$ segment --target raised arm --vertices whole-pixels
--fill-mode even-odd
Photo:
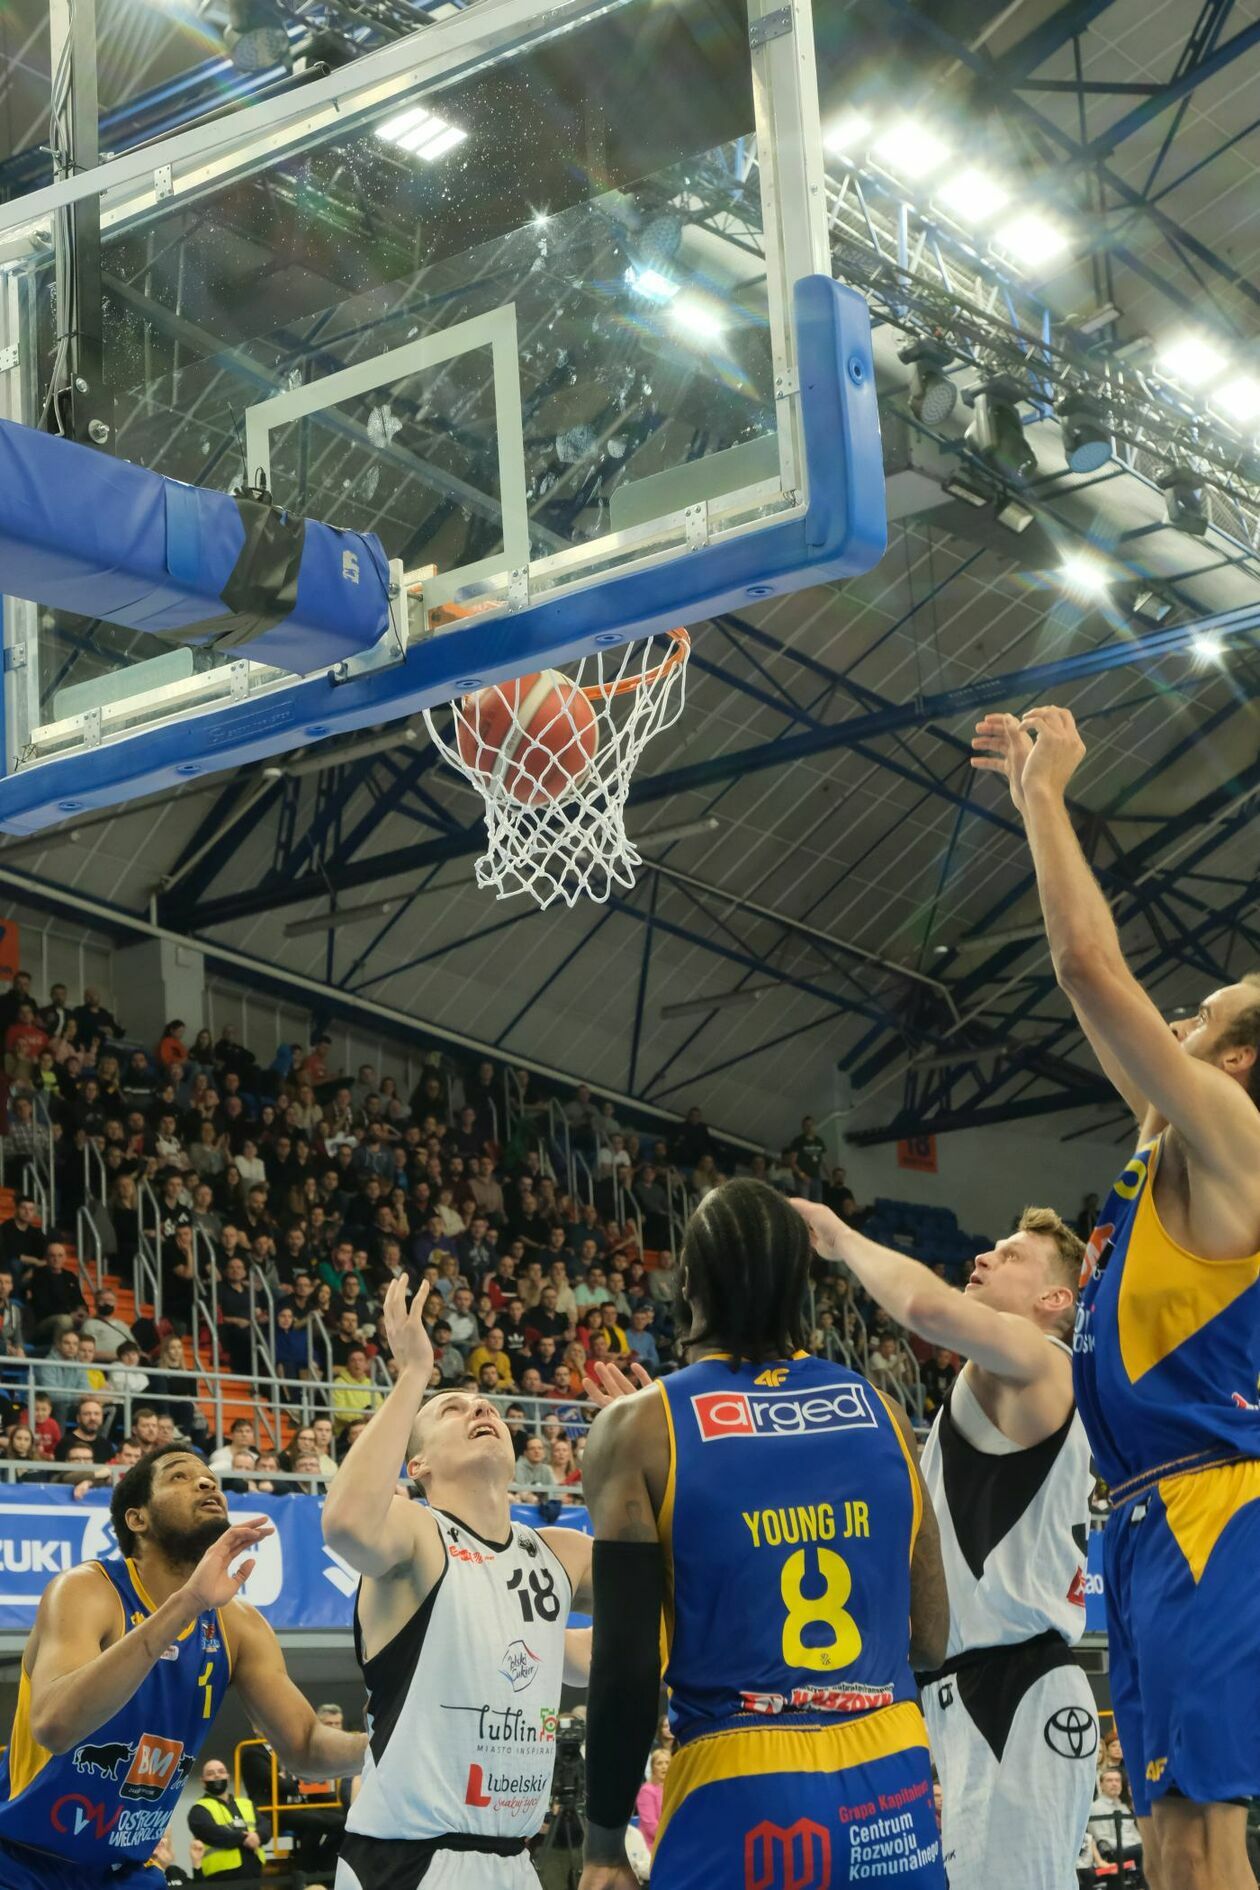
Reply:
[[[228,1566],[273,1531],[265,1517],[253,1523],[233,1526],[207,1551],[186,1584],[129,1632],[123,1632],[118,1597],[97,1569],[87,1564],[53,1580],[40,1600],[29,1663],[30,1730],[37,1743],[54,1753],[63,1753],[101,1727],[131,1699],[168,1646],[202,1613],[229,1603],[254,1566],[252,1557],[233,1576]]]
[[[366,1734],[348,1732],[324,1725],[290,1678],[274,1630],[256,1610],[241,1604],[231,1617],[234,1640],[232,1678],[253,1726],[272,1746],[282,1767],[301,1778],[314,1779],[355,1775],[361,1770],[368,1741]]]
[[[944,1346],[976,1361],[983,1369],[1015,1385],[1033,1385],[1068,1367],[1068,1361],[1029,1320],[983,1306],[939,1278],[924,1263],[873,1242],[825,1207],[798,1198],[792,1204],[806,1221],[814,1248],[822,1258],[846,1264],[870,1294],[895,1320],[932,1344]]]
[[[322,1515],[323,1535],[330,1548],[364,1576],[382,1578],[415,1560],[423,1540],[434,1533],[426,1512],[397,1492],[399,1470],[407,1458],[412,1427],[427,1390],[432,1367],[432,1348],[421,1317],[429,1289],[427,1281],[419,1286],[408,1311],[406,1275],[399,1274],[385,1295],[383,1315],[390,1348],[400,1367],[395,1384],[343,1461],[329,1488]]]
[[[1057,707],[1031,709],[1019,723],[1011,716],[988,716],[978,726],[972,766],[1006,775],[1024,815],[1056,977],[1090,1042],[1123,1073],[1128,1090],[1180,1133],[1200,1168],[1236,1180],[1240,1174],[1260,1205],[1260,1112],[1240,1085],[1210,1063],[1186,1054],[1127,966],[1111,912],[1077,839],[1064,800],[1067,784],[1086,751],[1070,712]]]

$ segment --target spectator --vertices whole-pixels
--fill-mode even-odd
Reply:
[[[107,1285],[102,1287],[97,1297],[95,1314],[86,1319],[81,1329],[81,1337],[95,1340],[97,1358],[103,1363],[112,1363],[118,1355],[119,1347],[129,1342],[134,1344],[134,1333],[126,1322],[117,1317],[117,1300],[113,1289]]]
[[[113,1449],[104,1432],[104,1411],[99,1398],[94,1395],[82,1397],[78,1403],[75,1423],[65,1430],[55,1453],[59,1461],[70,1461],[69,1452],[76,1447],[83,1447],[88,1453],[88,1461],[97,1464],[108,1464],[113,1456]]]
[[[191,1836],[206,1846],[206,1859],[213,1875],[244,1881],[258,1880],[261,1876],[262,1841],[257,1826],[257,1816],[253,1803],[246,1797],[231,1793],[227,1769],[221,1760],[210,1759],[202,1767],[203,1795],[188,1812],[188,1826]]]
[[[581,1485],[581,1470],[576,1460],[572,1442],[567,1436],[562,1435],[553,1439],[550,1448],[549,1460],[556,1485],[566,1489],[573,1489]]]
[[[920,1376],[924,1395],[924,1416],[933,1415],[943,1403],[958,1374],[959,1364],[954,1354],[944,1347],[936,1347],[932,1356],[921,1368]]]
[[[675,1130],[672,1140],[670,1153],[676,1165],[685,1172],[693,1171],[705,1156],[713,1156],[715,1152],[709,1130],[703,1119],[700,1106],[693,1106],[688,1112],[684,1123]]]
[[[89,1390],[85,1368],[79,1363],[79,1332],[68,1327],[58,1335],[49,1358],[38,1367],[38,1382],[48,1390],[51,1406],[51,1414],[60,1427],[77,1408],[79,1399]]]
[[[107,1375],[108,1388],[114,1393],[124,1396],[139,1396],[148,1389],[149,1374],[140,1367],[140,1348],[133,1337],[122,1342],[118,1349],[114,1366]]]
[[[1142,1849],[1139,1828],[1126,1796],[1123,1774],[1119,1768],[1110,1765],[1100,1773],[1098,1794],[1092,1805],[1087,1827],[1087,1836],[1093,1868],[1103,1865],[1119,1865],[1122,1871],[1131,1864],[1141,1867]]]
[[[0,1263],[11,1272],[16,1286],[20,1291],[28,1271],[44,1261],[48,1241],[38,1222],[36,1202],[29,1196],[20,1194],[16,1201],[14,1215],[10,1220],[0,1225]]]
[[[654,1309],[649,1301],[637,1305],[631,1315],[629,1330],[624,1335],[627,1347],[654,1377],[659,1373],[661,1362],[655,1339],[650,1329],[654,1316]]]
[[[636,1798],[635,1809],[639,1829],[650,1851],[654,1850],[657,1831],[660,1823],[664,1782],[671,1760],[671,1751],[662,1746],[653,1750],[649,1759],[648,1778],[640,1788]]]
[[[39,1452],[36,1434],[29,1424],[17,1422],[7,1428],[4,1455],[4,1481],[10,1481],[17,1477],[36,1476],[42,1474],[44,1461]]]
[[[147,1401],[158,1417],[169,1416],[178,1432],[192,1440],[205,1435],[206,1421],[196,1406],[197,1379],[185,1356],[184,1343],[178,1335],[171,1334],[162,1342],[157,1369],[150,1374],[146,1390]]]
[[[237,1494],[246,1494],[254,1487],[252,1475],[257,1460],[253,1451],[246,1449],[240,1449],[233,1452],[228,1468],[229,1474],[221,1479],[221,1486],[224,1491]]]
[[[249,1375],[253,1368],[254,1311],[244,1259],[237,1257],[227,1260],[219,1289],[219,1337],[233,1373],[237,1375]]]
[[[122,1036],[123,1032],[116,1018],[103,1004],[98,989],[85,986],[83,1003],[75,1010],[74,1015],[80,1039],[86,1047],[98,1039],[115,1039]]]
[[[37,1453],[43,1460],[52,1461],[61,1437],[61,1425],[53,1414],[52,1398],[47,1391],[38,1391],[34,1400],[34,1419],[32,1427],[36,1440]]]
[[[13,1281],[11,1273],[6,1269],[0,1267],[0,1351],[7,1357],[21,1357],[25,1355],[27,1330],[26,1309],[13,1298]]]
[[[220,1474],[230,1468],[234,1455],[244,1450],[254,1453],[257,1447],[257,1437],[254,1423],[249,1419],[241,1417],[232,1421],[227,1440],[213,1451],[208,1460],[208,1467]]]
[[[873,1384],[901,1403],[906,1403],[906,1389],[909,1379],[909,1366],[895,1336],[889,1334],[879,1339],[876,1350],[868,1356],[867,1374]]]
[[[331,1403],[335,1430],[340,1435],[356,1420],[370,1415],[383,1401],[383,1392],[373,1385],[367,1352],[361,1345],[350,1350],[343,1365],[334,1370]]]
[[[790,1145],[790,1151],[795,1155],[797,1168],[803,1180],[803,1196],[812,1201],[821,1202],[823,1195],[822,1173],[827,1152],[825,1143],[817,1133],[812,1116],[803,1117],[801,1131]]]
[[[70,1326],[77,1312],[87,1313],[87,1307],[77,1274],[65,1269],[67,1251],[64,1243],[58,1239],[48,1241],[43,1265],[34,1270],[30,1282],[29,1304],[34,1325],[34,1339],[37,1344],[49,1344]]]
[[[542,1502],[553,1497],[556,1490],[556,1478],[547,1457],[547,1448],[541,1436],[528,1437],[523,1454],[517,1461],[515,1481],[518,1494],[526,1500]]]
[[[4,1035],[5,1069],[11,1080],[16,1083],[25,1083],[30,1081],[41,1054],[48,1046],[48,1035],[36,1012],[34,1004],[28,1000],[19,1003],[17,1017],[6,1029]]]
[[[512,1362],[506,1349],[504,1333],[498,1326],[491,1328],[486,1334],[483,1343],[475,1348],[467,1360],[468,1370],[476,1376],[480,1385],[483,1369],[488,1366],[493,1367],[500,1388],[507,1390],[513,1388]]]
[[[40,1129],[34,1117],[33,1104],[28,1095],[17,1095],[10,1100],[8,1134],[5,1140],[6,1155],[16,1165],[37,1162],[39,1155]]]

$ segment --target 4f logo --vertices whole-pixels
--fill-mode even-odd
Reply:
[[[357,586],[360,582],[360,566],[358,556],[353,552],[347,550],[342,553],[342,576],[344,581],[352,583]]]
[[[744,1890],[826,1890],[831,1881],[831,1840],[827,1829],[811,1820],[803,1817],[787,1828],[764,1820],[746,1834],[744,1848]]]
[[[754,1383],[760,1386],[778,1387],[784,1383],[788,1376],[788,1369],[784,1367],[772,1367],[758,1374],[755,1378]]]

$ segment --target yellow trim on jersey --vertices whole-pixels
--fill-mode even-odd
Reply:
[[[1196,1584],[1200,1581],[1221,1533],[1242,1507],[1260,1499],[1260,1460],[1251,1459],[1160,1482],[1158,1486],[1169,1529],[1184,1555]]]
[[[702,1736],[675,1751],[666,1775],[661,1816],[655,1842],[658,1847],[670,1819],[684,1797],[709,1784],[776,1773],[806,1774],[835,1773],[869,1764],[904,1751],[928,1746],[927,1728],[916,1701],[904,1701],[844,1723],[816,1727],[738,1729]]]
[[[1162,1138],[1151,1145],[1145,1185],[1131,1228],[1118,1298],[1117,1321],[1121,1358],[1130,1383],[1134,1383],[1177,1351],[1254,1284],[1260,1272],[1260,1253],[1233,1260],[1211,1260],[1195,1255],[1173,1239],[1161,1222],[1154,1198]]]
[[[29,1677],[24,1668],[20,1670],[19,1690],[8,1753],[10,1778],[10,1801],[25,1791],[54,1755],[34,1738],[30,1728],[31,1689]]]
[[[913,1509],[912,1528],[910,1542],[910,1554],[912,1558],[922,1518],[922,1490],[916,1462],[912,1455],[901,1427],[897,1421],[891,1401],[876,1385],[871,1387],[884,1405],[907,1467],[911,1486]]]
[[[134,1560],[130,1558],[124,1560],[139,1600],[151,1615],[157,1612],[157,1607],[143,1584]],[[199,1618],[195,1617],[174,1639],[182,1641],[192,1634]]]
[[[661,1630],[661,1649],[662,1671],[668,1663],[675,1625],[674,1588],[674,1563],[672,1535],[676,1488],[677,1447],[671,1407],[662,1381],[658,1379],[657,1384],[663,1406],[668,1437],[669,1461],[666,1486],[657,1520],[658,1536],[663,1551],[665,1566],[665,1593]]]
[[[106,1583],[118,1606],[121,1619],[121,1630],[124,1635],[128,1630],[127,1610],[121,1593],[101,1562],[96,1559],[84,1565],[94,1569]]]

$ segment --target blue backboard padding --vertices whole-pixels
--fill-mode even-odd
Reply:
[[[493,620],[441,634],[411,648],[403,662],[338,684],[327,673],[284,691],[225,707],[13,774],[0,782],[0,830],[31,833],[83,809],[101,807],[178,785],[191,776],[255,762],[326,736],[407,717],[462,692],[470,684],[505,680],[545,665],[566,663],[597,649],[746,606],[750,601],[860,574],[876,565],[886,548],[886,506],[869,314],[862,296],[821,275],[797,283],[794,308],[810,501],[804,515],[719,540],[649,569],[624,573]]]
[[[236,567],[246,536],[238,506],[228,494],[179,484],[151,471],[31,428],[0,420],[0,591],[64,611],[108,621],[160,637],[205,624],[204,642],[229,615],[221,594]],[[307,521],[304,531],[295,609],[237,651],[302,676],[373,647],[388,624],[388,563],[377,538]]]

